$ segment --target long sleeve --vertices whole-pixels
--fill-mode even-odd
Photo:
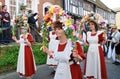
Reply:
[[[84,59],[85,59],[85,57],[81,46],[79,42],[76,42],[77,50],[79,55]]]
[[[32,14],[29,18],[28,16],[28,23],[31,24],[35,24],[38,19],[33,18],[38,14],[36,13]]]
[[[31,34],[28,34],[28,38],[27,36],[28,41],[32,44],[33,43],[33,39]]]
[[[104,33],[102,33],[98,35],[99,43],[101,43],[104,39],[105,41]]]

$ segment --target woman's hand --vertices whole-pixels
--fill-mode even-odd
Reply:
[[[83,38],[82,33],[81,35],[80,33],[78,37],[80,41],[84,39]]]
[[[44,50],[42,51],[46,53],[50,56],[53,57],[53,53],[55,52],[49,50],[45,45],[42,50]]]
[[[42,50],[43,50],[43,52],[47,53],[48,49],[45,45]]]
[[[78,50],[72,50],[72,54],[74,58],[75,56],[77,59],[77,54],[78,56],[77,51]]]
[[[89,45],[86,41],[85,44],[86,46],[90,46]]]
[[[74,57],[80,60],[81,61],[84,59],[79,55],[77,50],[73,50],[72,53],[73,57]]]
[[[12,38],[15,42],[17,40],[16,36],[12,36]]]
[[[12,38],[15,42],[19,44],[18,40],[17,40],[16,36],[12,36]]]

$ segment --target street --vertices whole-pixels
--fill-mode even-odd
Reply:
[[[53,79],[54,75],[52,73],[51,75],[52,69],[50,68],[46,65],[39,65],[41,66],[37,66],[37,70],[36,74],[31,78],[34,79]],[[110,60],[106,59],[107,69],[108,79],[120,79],[120,75],[119,77],[120,73],[120,65],[116,65],[112,64],[112,60]],[[15,71],[11,72],[2,74],[0,74],[0,79],[20,79],[25,79],[23,78],[24,77],[20,78],[16,72]],[[81,67],[83,70],[83,65],[81,62]]]

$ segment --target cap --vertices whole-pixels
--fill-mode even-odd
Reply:
[[[111,27],[112,29],[116,29],[118,27],[116,25],[112,25]]]

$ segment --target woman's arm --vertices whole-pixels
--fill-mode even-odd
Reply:
[[[43,47],[43,52],[44,52],[50,56],[54,56],[53,55],[54,52],[49,50],[47,47]]]
[[[19,44],[19,42],[16,37],[17,36],[12,36],[12,38],[15,42]]]

